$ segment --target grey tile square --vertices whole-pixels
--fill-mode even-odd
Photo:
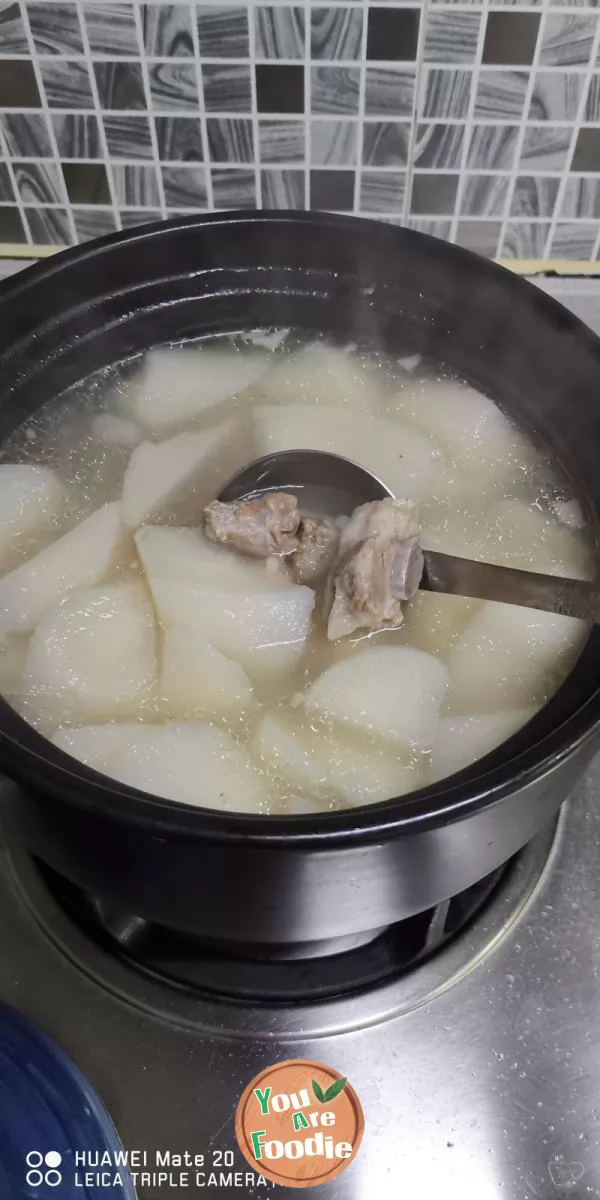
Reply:
[[[472,71],[461,69],[426,68],[422,70],[418,101],[418,113],[420,117],[444,119],[463,119],[467,116],[473,78]]]
[[[600,127],[584,127],[580,128],[575,145],[571,167],[572,171],[600,172]]]
[[[349,61],[359,59],[361,55],[363,32],[363,7],[359,6],[355,8],[317,7],[313,8],[311,14],[311,56],[313,60],[342,60]]]
[[[119,207],[150,207],[160,205],[160,197],[156,170],[154,166],[146,165],[133,165],[113,164],[111,168],[114,192]]]
[[[252,208],[257,206],[256,183],[255,171],[251,169],[230,170],[213,167],[211,171],[214,207],[218,209],[227,208]]]
[[[572,13],[547,13],[544,27],[539,59],[540,64],[547,66],[583,66],[589,62],[598,22],[598,14],[594,12],[572,14]]]
[[[199,116],[163,116],[155,118],[155,124],[159,159],[163,161],[203,161],[202,129]],[[149,201],[149,205],[155,202]]]
[[[566,121],[573,120],[577,117],[581,95],[585,82],[584,75],[577,73],[538,71],[535,75],[528,117],[529,121]]]
[[[515,181],[510,210],[511,217],[553,217],[558,195],[560,180],[556,178],[539,176],[520,176]]]
[[[594,73],[590,77],[583,118],[586,123],[596,123],[600,122],[600,74]]]
[[[416,61],[420,16],[419,8],[399,8],[370,6],[368,12],[366,58],[371,61]]]
[[[510,175],[474,174],[466,176],[460,200],[460,214],[469,216],[490,217],[502,217],[505,211],[510,181]]]
[[[34,71],[31,62],[21,59],[6,59],[1,62],[0,69],[0,107],[13,109],[30,108],[39,108],[41,103]]]
[[[84,50],[78,11],[75,3],[67,2],[53,3],[27,3],[27,11],[32,35],[37,52],[41,55],[59,54],[64,55],[82,55]],[[2,41],[2,31],[0,25],[0,45]]]
[[[503,223],[491,221],[466,221],[458,221],[455,243],[487,258],[495,258],[498,254],[500,237]]]
[[[451,228],[451,222],[442,220],[431,220],[419,218],[411,218],[406,222],[406,227],[426,235],[436,237],[442,240],[450,240]]]
[[[440,123],[433,124],[421,124],[417,126],[414,150],[414,162],[420,169],[440,169],[453,170],[460,169],[462,162],[463,148],[465,131],[463,126]]]
[[[52,157],[52,151],[46,119],[42,114],[5,113],[0,115],[0,131],[4,138],[8,152],[11,157],[32,157],[37,158]]]
[[[393,117],[391,116],[412,116],[415,86],[415,74],[412,68],[401,68],[367,65],[365,73],[365,115],[371,116]]]
[[[559,217],[566,218],[580,218],[597,220],[600,216],[600,175],[583,177],[570,176],[567,180],[563,194]]]
[[[396,213],[401,214],[403,210],[406,190],[406,174],[402,171],[380,171],[368,170],[362,172],[360,187],[360,210],[367,213]]]
[[[473,63],[476,57],[478,40],[482,16],[479,11],[441,10],[430,9],[427,17],[425,38],[424,59],[425,63]]]
[[[459,179],[458,175],[421,174],[417,172],[413,175],[410,209],[412,214],[437,215],[449,215],[453,214],[456,202]]]
[[[520,156],[520,166],[526,170],[538,170],[561,171],[566,167],[571,143],[572,132],[571,128],[552,127],[550,124],[540,126],[526,126]]]
[[[349,211],[353,209],[354,199],[355,171],[343,170],[337,171],[325,170],[310,170],[310,206],[315,209],[329,211]]]
[[[295,7],[284,5],[256,5],[254,9],[255,43],[255,55],[257,59],[302,59],[305,53],[306,17],[308,10],[302,7]]]
[[[16,184],[22,203],[26,205],[66,204],[66,197],[59,167],[53,162],[25,163],[15,161],[13,169]]]
[[[9,3],[0,4],[0,47],[3,54],[29,54],[29,46],[19,3]]]
[[[264,63],[255,66],[257,108],[259,113],[302,113],[305,107],[304,86],[304,67],[299,65]]]
[[[92,205],[104,205],[110,203],[110,194],[105,164],[96,163],[71,163],[63,164],[63,174],[69,199],[71,204]]]
[[[584,223],[562,222],[558,221],[555,227],[548,253],[548,258],[555,259],[588,260],[592,258],[598,234],[598,223]]]
[[[408,160],[410,137],[410,124],[399,122],[381,122],[365,121],[363,128],[362,160],[363,166],[378,167],[406,167]]]
[[[175,112],[198,111],[199,103],[196,70],[194,64],[181,60],[149,64],[149,85],[151,104],[155,111],[164,112]],[[205,76],[209,68],[204,67]],[[216,66],[217,71],[222,69]]]
[[[71,244],[72,240],[70,224],[68,214],[65,209],[29,208],[26,213],[26,217],[29,227],[33,244],[38,245],[67,246]]]
[[[303,120],[287,120],[259,120],[259,146],[261,163],[282,163],[305,162],[305,124]]]
[[[313,113],[354,116],[358,114],[359,101],[360,71],[358,67],[331,66],[321,65],[311,69],[311,109]],[[368,106],[366,112],[373,111]]]
[[[94,0],[84,0],[82,7],[90,49],[93,55],[136,57],[141,53],[137,35],[133,3],[110,1],[106,3],[98,3]]]
[[[40,60],[40,68],[48,105],[52,107],[67,109],[86,109],[94,107],[94,103],[90,80],[86,63],[82,61],[48,60]]]
[[[85,242],[114,233],[118,230],[113,212],[108,209],[96,209],[74,208],[73,213],[76,230],[79,242]]]
[[[474,125],[472,131],[467,157],[467,167],[483,170],[509,170],[513,167],[520,130],[518,126],[493,124],[495,125]]]
[[[550,222],[532,221],[522,221],[518,222],[509,222],[506,227],[504,237],[500,247],[499,259],[521,260],[540,259],[545,257],[545,249],[550,226]]]
[[[196,14],[201,58],[249,58],[249,46],[248,11],[246,6],[225,4],[221,5],[201,5],[196,7]]]
[[[0,242],[11,243],[26,243],[28,238],[25,230],[17,207],[4,206],[6,207],[0,207]]]
[[[284,209],[303,209],[305,194],[305,176],[302,170],[276,168],[261,171],[261,192],[263,208]]]
[[[315,166],[354,166],[356,162],[358,134],[358,122],[350,120],[312,120],[310,130],[310,154],[311,164]]]
[[[152,57],[191,57],[194,53],[192,26],[192,7],[188,4],[175,4],[149,3],[140,5],[143,45],[146,54]]]
[[[541,16],[536,13],[529,13],[490,11],[488,14],[482,56],[482,62],[487,65],[527,65],[533,61]]]
[[[94,69],[101,108],[108,110],[130,110],[145,109],[146,104],[141,63],[118,61],[94,62]]]
[[[180,208],[205,209],[207,202],[206,171],[204,167],[172,166],[162,166],[162,173],[163,184],[166,204],[174,209]]]
[[[249,66],[244,64],[236,65],[202,65],[202,74],[205,109],[209,112],[236,112],[249,113],[251,109],[251,83]]]
[[[153,149],[149,117],[145,114],[130,113],[124,114],[111,114],[105,113],[102,118],[110,157],[116,159],[144,160],[153,158]]]
[[[104,157],[97,117],[91,114],[56,113],[51,116],[58,152],[62,159],[68,159],[89,160],[100,159]]]
[[[525,72],[497,71],[487,71],[482,69],[479,74],[474,111],[474,117],[509,121],[522,117],[524,108],[528,83],[528,76]]]
[[[162,218],[161,209],[147,209],[127,210],[119,210],[119,217],[123,229],[135,228],[147,224],[159,222]]]
[[[0,164],[0,201],[3,203],[15,203],[16,199],[12,182],[8,167],[4,164]]]
[[[253,127],[251,119],[241,118],[209,118],[206,123],[209,153],[211,161],[216,162],[253,163],[255,158]]]

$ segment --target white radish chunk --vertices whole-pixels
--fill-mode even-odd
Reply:
[[[140,704],[150,696],[156,681],[156,638],[153,614],[146,590],[141,583],[124,583],[112,587],[94,588],[79,592],[68,598],[40,623],[30,642],[23,678],[23,698],[27,707],[42,720],[62,723],[85,720],[94,721],[138,714]]]
[[[374,646],[341,661],[328,668],[310,685],[305,694],[305,707],[310,712],[316,712],[330,720],[361,729],[390,741],[426,750],[432,746],[448,680],[448,670],[439,659],[412,647]]]
[[[156,443],[145,441],[133,451],[125,473],[122,497],[124,521],[133,530],[146,521],[181,517],[176,508],[183,501],[191,509],[195,502],[198,518],[203,504],[211,495],[215,461],[219,458],[232,435],[233,421],[226,421],[206,431],[181,433],[164,442]]]
[[[253,690],[249,678],[239,664],[221,653],[193,629],[178,626],[165,630],[163,641],[160,686],[161,699],[169,714],[187,716],[199,714],[208,716],[239,713],[252,702]]]
[[[447,699],[447,711],[451,714],[471,714],[475,712],[494,712],[534,705],[541,706],[555,689],[585,640],[589,628],[584,623],[562,615],[546,613],[513,605],[487,602],[482,604],[453,647],[448,658],[451,681]]]
[[[258,455],[292,449],[314,449],[338,454],[348,458],[374,473],[398,497],[419,501],[430,493],[434,485],[436,468],[434,444],[415,430],[384,418],[362,413],[351,415],[331,406],[289,404],[278,406],[259,406],[254,411]]]
[[[582,579],[589,579],[593,577],[590,552],[583,538],[577,531],[560,524],[548,513],[535,506],[516,500],[503,500],[491,508],[487,544],[485,548],[488,561],[505,563],[518,568]]]
[[[2,464],[0,468],[0,566],[5,571],[20,557],[28,541],[46,536],[62,513],[65,505],[65,490],[55,472],[45,467],[22,464]]]
[[[91,428],[92,435],[99,439],[107,445],[127,448],[136,446],[143,441],[145,435],[142,427],[133,420],[111,413],[102,413],[94,418]]]
[[[307,791],[313,798],[331,802],[339,801],[352,806],[379,802],[418,789],[422,778],[421,765],[416,757],[411,761],[410,755],[397,749],[368,751],[353,747],[348,740],[337,740],[328,732],[316,732],[307,725],[295,724],[271,715],[264,718],[256,735],[254,747],[262,766],[292,789]]]
[[[236,659],[254,682],[282,683],[299,665],[310,630],[315,597],[311,588],[294,585],[285,576],[265,571],[263,566],[252,564],[209,542],[195,531],[146,526],[137,532],[136,543],[160,620],[164,627],[183,626],[193,629],[229,658]]]
[[[492,478],[501,480],[527,473],[535,466],[536,458],[533,448],[493,401],[467,385],[448,380],[427,382],[410,398],[401,392],[400,407],[421,431],[436,439],[439,447],[447,453],[454,464],[463,468],[466,482],[488,486]]]
[[[399,634],[405,644],[415,647],[429,654],[434,654],[446,659],[451,647],[479,606],[480,601],[465,599],[464,597],[418,591],[411,601],[406,605],[404,613],[404,624]]]
[[[453,503],[428,505],[421,515],[422,521],[420,539],[421,544],[425,549],[438,550],[461,557],[466,557],[477,560],[485,560],[488,551],[489,515],[481,511],[480,501],[478,506],[474,504],[468,509]]]
[[[324,343],[315,342],[299,350],[296,354],[277,363],[261,378],[258,390],[262,396],[276,404],[292,403],[346,406],[355,411],[360,407],[371,412],[382,387],[376,371],[367,371],[357,358]]]
[[[152,430],[161,431],[209,412],[220,403],[245,391],[256,383],[266,370],[269,360],[267,355],[255,351],[241,352],[232,347],[188,347],[149,350],[146,354],[142,366],[131,384],[131,409],[133,417]]]
[[[7,697],[17,696],[21,693],[22,679],[29,643],[28,635],[17,635],[5,634],[0,636],[0,695]]]
[[[122,749],[111,757],[107,765],[108,773],[127,785],[176,802],[233,812],[265,813],[269,811],[270,796],[266,785],[256,770],[246,749],[237,743],[230,734],[206,724],[192,722],[144,728],[153,732]]]
[[[533,717],[537,709],[530,707],[498,713],[455,717],[445,717],[440,720],[431,755],[431,779],[439,780],[460,770],[480,759],[507,740]]]
[[[106,771],[107,765],[115,754],[125,748],[144,739],[149,740],[153,734],[154,727],[142,725],[138,723],[114,723],[67,727],[58,730],[51,739],[56,746],[85,764],[100,771]]]
[[[102,581],[124,558],[130,545],[129,539],[123,523],[120,503],[109,503],[99,509],[58,540],[0,580],[0,633],[32,631],[45,614],[64,596],[75,588],[90,587]]]

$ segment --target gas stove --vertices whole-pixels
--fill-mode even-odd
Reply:
[[[156,927],[97,898],[86,896],[9,843],[0,847],[0,1000],[31,1019],[67,1053],[105,1104],[127,1153],[138,1200],[227,1200],[267,1196],[278,1189],[249,1169],[237,1145],[234,1126],[236,1104],[247,1085],[263,1068],[287,1059],[315,1059],[348,1077],[363,1106],[365,1129],[360,1150],[348,1169],[318,1190],[324,1200],[577,1200],[600,1196],[600,989],[600,758],[564,806],[559,818],[494,875],[434,909],[365,938],[303,947],[300,955],[224,952]],[[45,1183],[1,1196],[1,1200],[72,1200],[114,1196],[92,1160],[85,1165],[91,1180],[86,1193],[51,1169]],[[600,330],[600,284],[584,281],[544,285]],[[306,1188],[289,1188],[279,1194],[305,1197]],[[0,1110],[0,1181],[2,1177],[2,1115]]]
[[[263,1067],[289,1058],[313,1058],[348,1075],[365,1111],[365,1133],[359,1154],[346,1172],[319,1190],[326,1200],[397,1199],[398,1195],[444,1200],[524,1200],[600,1196],[600,1066],[596,1046],[600,1017],[600,968],[599,765],[594,766],[564,809],[557,825],[545,830],[492,879],[411,923],[378,934],[379,957],[372,945],[335,947],[319,959],[246,964],[243,985],[215,953],[186,952],[162,933],[87,901],[25,855],[3,848],[0,870],[0,999],[20,1010],[54,1038],[80,1068],[107,1106],[126,1150],[147,1152],[135,1179],[139,1200],[185,1197],[224,1198],[240,1193],[249,1197],[268,1195],[273,1187],[248,1171],[234,1136],[234,1109],[244,1088]],[[179,1168],[159,1179],[158,1163],[198,1156],[204,1166],[181,1189]]]

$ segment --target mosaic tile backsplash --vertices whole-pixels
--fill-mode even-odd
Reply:
[[[62,246],[148,221],[196,211],[237,207],[315,208],[379,218],[436,234],[492,257],[593,260],[600,259],[600,9],[596,4],[474,0],[441,4],[436,0],[349,0],[324,7],[319,1],[209,4],[77,0],[0,1],[0,242]]]

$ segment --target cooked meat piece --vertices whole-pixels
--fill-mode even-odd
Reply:
[[[204,509],[204,531],[210,539],[221,544],[233,547],[253,557],[281,556],[293,553],[298,547],[298,539],[296,535],[300,521],[296,497],[282,492],[271,492],[256,498],[228,503],[214,501]]]
[[[325,518],[302,517],[299,531],[299,546],[291,561],[295,579],[299,584],[312,584],[324,576],[328,571],[336,555],[340,539],[340,530],[332,520]]]
[[[328,637],[333,641],[360,628],[374,630],[386,625],[400,626],[403,620],[403,602],[411,598],[417,590],[423,570],[423,557],[417,539],[419,529],[416,506],[404,501],[388,499],[369,503],[356,509],[342,532],[334,576],[334,595],[328,622]]]

